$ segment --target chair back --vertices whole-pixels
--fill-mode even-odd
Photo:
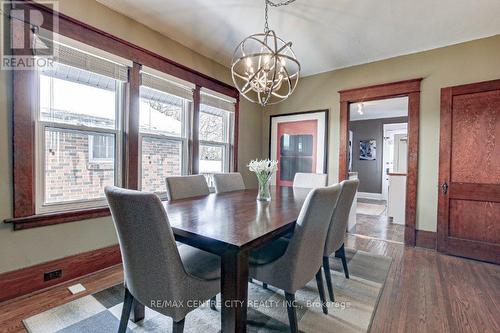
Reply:
[[[178,287],[187,276],[183,266],[166,212],[157,194],[124,189],[108,185],[105,189],[106,197],[109,205],[116,230],[123,262],[125,281],[127,287],[134,297],[147,306],[154,300],[180,299]]]
[[[192,175],[188,176],[177,176],[167,177],[166,180],[167,194],[168,200],[174,200],[207,195],[210,193],[208,185],[204,176],[202,175]]]
[[[290,275],[293,280],[291,283],[291,289],[301,288],[313,277],[321,266],[325,239],[330,223],[332,215],[341,191],[340,183],[328,187],[318,188],[314,189],[308,194],[298,217],[293,235],[288,246],[284,256],[288,256],[287,260],[290,264]]]
[[[296,173],[294,177],[293,183],[293,187],[306,188],[312,188],[325,187],[327,184],[327,175],[325,174],[307,173]]]
[[[341,193],[336,207],[333,213],[325,245],[324,256],[329,256],[340,248],[344,242],[344,238],[349,218],[349,215],[359,183],[359,179],[353,179],[351,180],[345,180],[340,183],[342,187]]]
[[[232,191],[245,190],[245,185],[243,179],[240,173],[235,172],[233,173],[226,173],[214,174],[213,176],[216,193],[230,192]]]

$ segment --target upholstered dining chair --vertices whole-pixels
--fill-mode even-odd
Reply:
[[[174,176],[166,177],[167,197],[169,201],[172,200],[192,198],[195,197],[209,195],[210,192],[205,176],[201,175],[191,175],[187,176]],[[210,306],[214,311],[216,308],[216,300],[215,295],[210,301]]]
[[[325,174],[307,173],[299,173],[299,172],[295,174],[293,182],[293,187],[304,188],[312,188],[325,187],[327,184],[327,175]]]
[[[334,295],[329,263],[329,258],[334,252],[336,257],[341,259],[345,276],[348,280],[349,275],[344,246],[344,238],[349,218],[350,211],[359,183],[359,179],[354,179],[352,180],[345,180],[340,183],[341,187],[342,187],[340,195],[333,213],[326,240],[323,256],[323,268],[326,280],[328,291],[331,301],[334,301]]]
[[[183,332],[185,316],[195,308],[187,304],[200,304],[218,294],[220,290],[220,261],[218,256],[184,245],[178,248],[167,215],[157,194],[123,189],[111,186],[107,186],[105,191],[118,237],[123,262],[125,282],[125,294],[119,329],[119,333],[125,332],[133,302],[138,302],[152,309],[173,319],[173,332],[178,333]]]
[[[232,191],[245,190],[245,185],[241,174],[237,172],[231,173],[224,173],[214,174],[213,176],[216,193],[230,192]]]
[[[166,182],[167,196],[168,200],[172,200],[190,198],[192,197],[208,195],[210,192],[205,176],[201,175],[190,175],[188,176],[176,176],[166,177]]]
[[[315,276],[324,314],[328,314],[321,272],[321,260],[327,233],[335,205],[342,187],[338,184],[328,187],[313,189],[306,198],[296,223],[295,230],[291,239],[281,238],[255,251],[251,252],[249,260],[250,265],[249,272],[251,277],[275,287],[284,290],[291,332],[298,332],[297,315],[295,309],[295,292],[303,287]]]

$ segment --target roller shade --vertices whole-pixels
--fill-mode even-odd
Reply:
[[[166,93],[192,102],[193,100],[193,89],[189,84],[183,85],[179,82],[176,82],[144,72],[141,72],[141,84],[145,87],[150,89],[141,89],[141,95],[143,95],[142,91],[149,94],[151,93],[151,89]],[[147,96],[142,96],[147,98]]]
[[[235,112],[235,107],[236,99],[207,89],[203,87],[200,92],[200,100],[201,104],[207,105],[215,108],[220,109],[231,112]]]
[[[124,60],[122,63],[118,62],[118,56],[109,55],[112,60],[104,57],[108,54],[101,50],[95,49],[95,53],[92,47],[69,39],[65,37],[54,35],[54,39],[47,39],[43,33],[36,36],[36,41],[43,43],[53,48],[53,52],[54,66],[48,66],[42,70],[49,73],[52,67],[56,67],[60,64],[76,68],[93,73],[124,82],[128,82],[128,65],[129,61]],[[45,56],[44,50],[37,50],[37,56]],[[60,69],[56,68],[51,71],[56,72]]]

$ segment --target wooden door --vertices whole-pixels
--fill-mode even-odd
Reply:
[[[441,100],[439,195],[438,216],[438,250],[450,254],[496,263],[500,263],[500,80],[491,81],[442,89]]]

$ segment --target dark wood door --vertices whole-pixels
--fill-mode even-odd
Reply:
[[[500,80],[490,81],[442,89],[441,101],[439,195],[438,218],[438,250],[450,254],[496,263],[500,263]]]

